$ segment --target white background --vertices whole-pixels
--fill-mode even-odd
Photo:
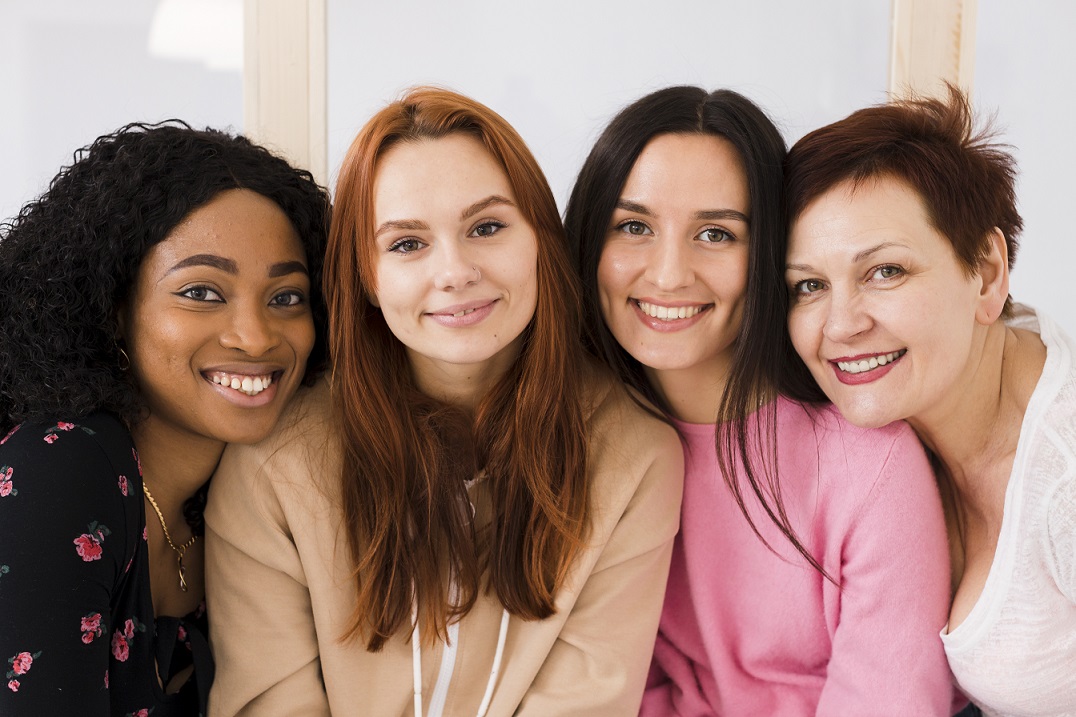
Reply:
[[[596,135],[618,108],[649,91],[675,82],[737,89],[766,108],[791,143],[811,129],[886,98],[890,6],[888,0],[759,0],[755,2],[720,0],[653,0],[508,2],[485,0],[388,2],[329,0],[329,164],[332,182],[351,137],[372,113],[412,84],[437,83],[464,92],[495,108],[519,130],[543,166],[562,208],[577,170]],[[75,149],[129,121],[181,117],[196,125],[242,129],[241,0],[174,0],[188,11],[183,19],[169,0],[0,0],[0,218],[12,217],[23,203],[39,194]],[[1070,298],[1076,251],[1067,223],[1076,157],[1070,130],[1076,116],[1076,49],[1069,40],[1076,29],[1076,5],[1058,0],[979,0],[974,102],[984,116],[994,112],[1021,165],[1019,198],[1027,229],[1011,285],[1015,298],[1044,308],[1076,336],[1076,306]],[[155,12],[164,12],[164,26],[150,42]]]

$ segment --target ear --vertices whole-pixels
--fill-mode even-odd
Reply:
[[[996,322],[1001,315],[1009,295],[1008,249],[1003,232],[996,227],[989,232],[989,252],[980,262],[976,270],[981,282],[976,312],[977,323],[988,326]]]
[[[116,318],[117,332],[114,338],[118,342],[125,341],[127,330],[126,326],[128,321],[127,312],[127,302],[123,301],[116,306]]]

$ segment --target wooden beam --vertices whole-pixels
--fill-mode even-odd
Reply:
[[[975,31],[977,0],[892,0],[889,92],[892,97],[906,96],[910,93],[935,96],[942,92],[946,80],[971,93],[974,71]]]
[[[251,139],[274,149],[298,166],[308,169],[320,184],[327,183],[326,0],[244,0],[244,133]]]

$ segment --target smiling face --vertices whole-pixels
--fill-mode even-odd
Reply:
[[[436,386],[460,378],[490,382],[504,373],[518,354],[518,341],[534,315],[537,301],[537,237],[517,206],[512,188],[502,167],[477,139],[462,132],[441,138],[399,142],[379,159],[374,189],[376,290],[373,297],[393,335],[405,346],[419,387],[443,396],[457,391]]]
[[[599,296],[604,319],[618,343],[660,382],[662,371],[696,371],[710,378],[725,376],[739,329],[748,269],[749,201],[746,177],[737,152],[726,139],[704,134],[665,134],[651,140],[636,159],[614,211],[598,267]]]
[[[221,442],[254,443],[267,436],[301,381],[314,339],[314,327],[307,299],[310,290],[303,247],[288,218],[274,202],[249,190],[228,190],[191,212],[166,238],[147,252],[121,322],[121,334],[131,361],[131,371],[146,402],[154,429]]]
[[[920,196],[902,181],[884,177],[864,182],[854,190],[849,182],[839,184],[812,202],[793,224],[789,244],[787,279],[794,294],[788,321],[792,342],[819,385],[847,419],[860,426],[877,427],[899,419],[921,419],[933,411],[943,411],[963,390],[961,380],[974,374],[976,349],[985,328],[976,321],[983,281],[977,272],[969,276],[957,259],[950,242],[932,226]]]

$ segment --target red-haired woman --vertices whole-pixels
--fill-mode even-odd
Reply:
[[[354,141],[342,166],[325,271],[333,371],[331,378],[300,396],[277,432],[260,446],[229,452],[221,462],[207,519],[208,580],[218,670],[210,714],[457,715],[626,715],[637,711],[652,649],[678,516],[682,477],[682,452],[673,430],[642,411],[619,385],[587,364],[579,345],[579,296],[555,203],[539,167],[515,131],[489,108],[446,90],[415,89],[374,116]]]
[[[930,451],[948,505],[953,597],[942,639],[950,665],[961,688],[988,715],[1074,715],[1076,707],[1076,343],[1044,314],[1010,301],[1009,276],[1022,223],[1016,208],[1014,160],[986,134],[975,133],[967,99],[954,89],[947,100],[917,100],[864,109],[802,138],[790,152],[786,177],[792,226],[789,241],[787,279],[793,298],[789,312],[790,336],[803,362],[788,366],[784,376],[819,398],[828,397],[853,424],[872,427],[906,419]]]

